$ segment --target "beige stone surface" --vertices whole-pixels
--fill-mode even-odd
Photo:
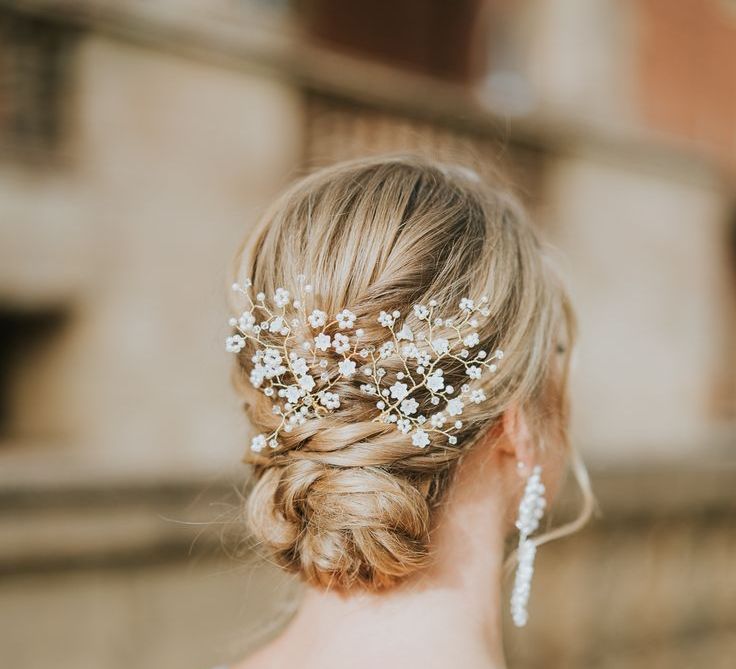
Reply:
[[[557,158],[548,170],[545,184],[547,220],[580,317],[580,335],[573,376],[574,429],[577,442],[586,455],[598,461],[616,462],[705,455],[718,448],[719,417],[713,412],[713,397],[719,372],[728,352],[729,323],[723,305],[730,299],[727,288],[729,277],[723,246],[728,222],[726,204],[716,182],[694,171],[677,173],[598,152],[581,151]]]

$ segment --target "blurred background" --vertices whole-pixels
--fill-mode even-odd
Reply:
[[[528,629],[508,629],[507,650],[511,668],[650,669],[736,667],[736,3],[732,0],[291,0],[73,0],[0,0],[0,666],[18,669],[42,667],[200,669],[235,658],[279,628],[295,585],[250,557],[234,518],[247,471],[240,461],[250,432],[229,383],[231,356],[224,351],[227,294],[234,251],[266,204],[290,179],[321,164],[361,154],[407,149],[472,165],[490,179],[500,164],[558,254],[579,312],[581,335],[573,377],[573,438],[589,466],[601,512],[583,532],[540,548]],[[575,511],[580,496],[571,485],[560,501],[559,519]]]

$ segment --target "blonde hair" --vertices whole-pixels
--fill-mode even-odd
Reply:
[[[567,374],[577,326],[568,295],[523,210],[507,190],[486,185],[471,170],[412,156],[386,156],[345,162],[318,171],[294,183],[273,205],[236,255],[235,280],[250,279],[259,290],[272,295],[277,287],[297,285],[299,273],[308,276],[323,310],[332,314],[347,306],[363,323],[376,322],[375,329],[366,328],[366,343],[381,344],[382,330],[376,321],[380,310],[410,311],[413,304],[435,300],[446,313],[465,295],[487,295],[492,317],[479,327],[480,346],[487,350],[502,348],[506,355],[496,374],[485,377],[487,400],[467,407],[456,446],[440,445],[419,449],[392,425],[374,421],[376,400],[358,391],[358,381],[340,380],[341,408],[282,435],[282,445],[273,452],[245,455],[253,467],[253,485],[246,499],[246,519],[254,537],[277,563],[310,583],[324,587],[377,589],[390,586],[423,567],[429,560],[429,533],[433,512],[451,480],[459,458],[494,425],[513,402],[523,407],[540,444],[554,425],[556,435],[567,447]],[[243,399],[249,418],[259,431],[270,432],[280,419],[272,413],[271,400],[252,387],[249,377],[253,364],[247,351],[238,354],[233,380]],[[567,342],[561,375],[552,364],[562,341]],[[444,375],[448,383],[462,384],[452,376],[461,370],[447,368]],[[382,362],[389,369],[401,363],[388,359]]]

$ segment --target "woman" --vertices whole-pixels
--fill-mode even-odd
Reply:
[[[418,158],[389,156],[348,162],[315,173],[295,184],[276,201],[238,256],[228,350],[236,354],[235,382],[256,430],[246,458],[253,466],[254,485],[245,503],[250,530],[269,558],[308,584],[299,612],[282,634],[235,667],[242,669],[269,667],[332,668],[499,668],[504,666],[501,637],[501,595],[507,540],[518,546],[505,564],[518,562],[510,605],[514,623],[524,626],[536,545],[578,527],[588,517],[590,498],[579,520],[545,535],[538,532],[572,452],[567,441],[567,378],[576,324],[567,295],[524,212],[505,191],[483,184],[473,171]],[[587,490],[584,468],[575,469]]]

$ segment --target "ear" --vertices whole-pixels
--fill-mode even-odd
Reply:
[[[522,474],[530,472],[534,463],[535,450],[532,435],[523,412],[519,406],[515,404],[507,409],[502,416],[502,423],[504,438],[500,440],[500,449],[523,465],[520,469]]]

